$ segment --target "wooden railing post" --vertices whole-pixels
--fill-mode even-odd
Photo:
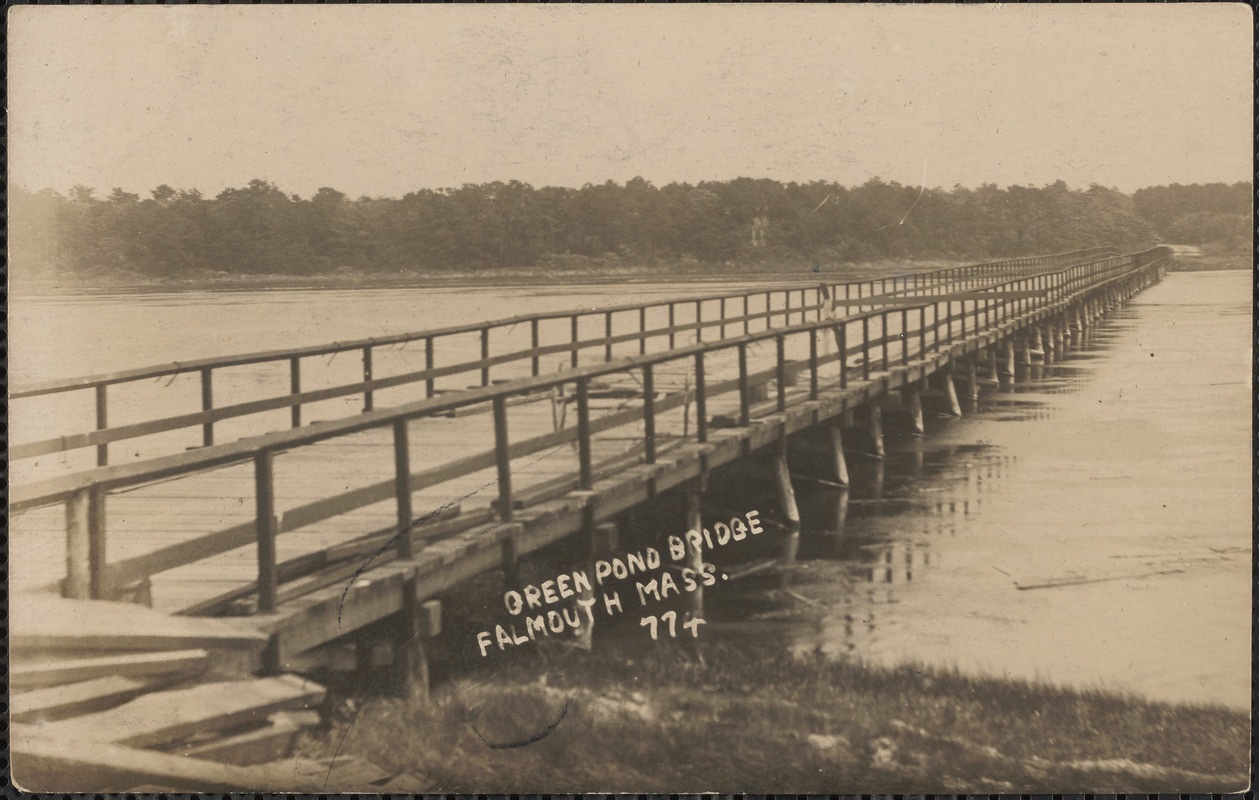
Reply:
[[[62,596],[74,599],[103,599],[106,592],[106,574],[105,493],[99,486],[91,486],[76,491],[66,502],[66,578],[62,587]]]
[[[919,307],[919,346],[920,344],[919,355],[920,358],[925,358],[927,350],[926,343],[925,306],[925,305]]]
[[[748,426],[750,422],[750,393],[746,342],[740,342],[738,346],[739,382],[740,408],[740,426]]]
[[[490,385],[490,365],[483,363],[489,359],[489,336],[490,328],[487,326],[481,329],[481,344],[480,351],[483,364],[481,370],[481,386],[485,387]]]
[[[540,341],[539,320],[535,318],[531,322],[531,348],[535,351],[540,347]],[[540,357],[538,353],[534,352],[531,358],[531,374],[535,377],[540,374]]]
[[[613,348],[611,340],[613,333],[613,315],[611,311],[605,312],[605,337],[607,340],[605,343],[605,360],[609,361],[612,360],[612,352]]]
[[[882,371],[889,371],[889,347],[888,312],[885,308],[880,314],[881,324],[882,356]]]
[[[372,380],[373,367],[372,366],[372,349],[370,345],[363,348],[362,353],[362,362],[363,382],[369,382]],[[370,412],[373,408],[373,391],[367,388],[364,392],[364,401],[363,412]]]
[[[902,365],[908,365],[908,308],[902,308],[901,313],[901,340],[902,346],[901,361]]]
[[[579,338],[579,326],[578,315],[575,314],[571,316],[571,341],[572,345],[571,358],[571,365],[574,369],[578,366],[579,356],[579,350],[577,346]]]
[[[674,349],[675,345],[675,331],[673,330],[675,326],[675,319],[676,311],[674,302],[670,302],[668,305],[669,349]]]
[[[500,518],[504,521],[510,521],[513,517],[513,504],[506,404],[506,396],[495,396],[492,401],[495,436],[495,451],[499,493],[498,502]]]
[[[848,370],[847,360],[848,356],[847,337],[847,323],[840,323],[837,327],[837,338],[839,354],[840,372],[840,385],[841,389],[847,387],[847,382],[848,378],[847,374]]]
[[[776,352],[777,356],[776,363],[777,405],[777,410],[780,412],[785,411],[786,405],[786,372],[785,349],[785,335],[780,333],[776,337]]]
[[[816,327],[810,333],[810,400],[817,400],[819,395],[818,336],[820,332]]]
[[[213,410],[212,370],[207,367],[200,370],[201,397],[203,411]],[[214,442],[213,421],[203,423],[203,446],[211,446]]]
[[[707,417],[706,386],[704,362],[704,352],[695,353],[696,395],[697,441],[703,443],[707,441]]]
[[[275,507],[273,471],[273,455],[271,451],[264,450],[257,453],[254,458],[255,468],[256,529],[258,564],[258,612],[269,613],[276,611],[278,580],[276,541],[278,530]]]
[[[647,306],[640,306],[639,313],[640,330],[639,341],[639,354],[643,356],[646,352],[646,343],[647,339],[646,335],[647,327]]]
[[[395,466],[395,491],[398,529],[397,534],[396,552],[399,559],[406,560],[413,558],[413,548],[410,530],[413,519],[410,473],[409,437],[407,420],[400,419],[393,422],[393,431]]]
[[[745,294],[742,299],[743,323],[743,331],[744,335],[749,334],[750,330],[749,307],[749,295]]]
[[[74,599],[90,599],[89,512],[89,492],[85,489],[75,493],[68,498],[65,505],[66,545],[66,577],[62,587],[63,597]]]
[[[722,297],[720,301],[720,317],[721,321],[720,330],[720,339],[724,339],[726,336],[726,322],[725,322],[727,315],[727,297]]]
[[[643,369],[644,415],[644,438],[646,463],[654,464],[656,460],[656,443],[654,370],[652,364],[644,364]]]
[[[702,308],[702,301],[698,300],[695,302],[696,310],[696,342],[703,342]]]
[[[868,380],[870,375],[869,342],[869,316],[862,316],[862,374],[863,380]]]
[[[576,388],[578,411],[579,472],[579,488],[583,490],[591,490],[593,485],[592,466],[592,448],[589,413],[589,401],[588,378],[582,377],[576,380]]]
[[[107,406],[107,388],[105,384],[97,384],[95,388],[95,402],[96,430],[102,430],[107,428],[108,411]],[[108,464],[108,443],[98,444],[96,456],[97,466],[104,466]]]
[[[434,338],[431,336],[425,338],[425,369],[430,371],[433,370],[435,365]],[[433,398],[435,391],[435,378],[429,377],[426,381],[426,398]]]
[[[294,356],[290,358],[290,395],[296,395],[301,393],[301,365],[300,357]],[[300,403],[296,403],[290,408],[291,418],[291,427],[296,428],[301,427],[302,421],[302,409]]]

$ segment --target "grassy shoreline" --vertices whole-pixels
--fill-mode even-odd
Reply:
[[[1247,788],[1250,729],[1247,713],[1215,706],[1173,705],[1110,693],[972,676],[915,665],[886,668],[811,656],[796,659],[772,645],[706,641],[696,656],[676,646],[606,643],[595,652],[573,651],[505,666],[487,676],[453,681],[436,690],[431,702],[365,698],[356,714],[304,739],[301,754],[317,758],[362,757],[389,771],[423,776],[426,786],[413,789],[446,792],[725,792],[928,793],[987,792],[1235,792]],[[549,734],[527,745],[510,747],[549,729]]]
[[[698,284],[733,280],[781,283],[839,281],[934,270],[974,262],[933,260],[892,260],[825,265],[816,269],[804,262],[761,263],[734,265],[682,262],[662,262],[652,266],[637,266],[557,268],[540,267],[467,270],[445,270],[427,273],[340,272],[321,275],[255,274],[249,275],[220,272],[203,272],[176,278],[161,278],[137,274],[99,276],[67,275],[33,278],[10,275],[12,292],[22,295],[50,295],[92,292],[125,292],[237,291],[279,289],[345,289],[479,287],[527,285],[550,282],[593,284],[635,282],[694,282]]]

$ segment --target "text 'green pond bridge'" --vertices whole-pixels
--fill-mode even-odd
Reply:
[[[811,447],[828,467],[820,482],[846,485],[845,437],[866,454],[882,455],[882,412],[891,406],[921,433],[923,400],[952,415],[987,382],[1016,382],[1036,365],[1058,361],[1099,316],[1162,277],[1170,251],[1160,247],[1133,253],[1096,249],[846,283],[797,285],[506,319],[356,341],[200,360],[11,389],[10,499],[14,745],[38,774],[109,773],[116,789],[140,774],[198,788],[266,789],[265,775],[198,770],[207,762],[239,764],[293,733],[273,718],[277,710],[310,707],[323,692],[284,674],[332,664],[342,643],[357,645],[357,668],[384,667],[401,686],[427,683],[426,648],[441,632],[440,597],[479,575],[501,571],[504,590],[520,587],[518,564],[531,554],[560,543],[572,569],[615,551],[618,519],[663,497],[677,506],[676,534],[731,515],[704,498],[710,472],[757,461],[777,488],[778,507],[761,511],[779,558],[791,559],[800,530],[791,462],[798,445]],[[188,736],[217,726],[221,738],[189,746]],[[196,707],[183,719],[157,708]],[[689,600],[695,613],[703,606],[698,590]]]

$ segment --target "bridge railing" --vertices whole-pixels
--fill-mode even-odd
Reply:
[[[361,396],[363,413],[373,411],[378,393],[401,388],[431,399],[454,381],[472,376],[482,388],[498,380],[541,375],[543,358],[562,354],[573,368],[592,355],[606,361],[635,349],[640,356],[654,349],[673,349],[679,340],[725,338],[810,320],[821,320],[831,298],[848,300],[898,294],[934,294],[949,290],[979,287],[999,276],[1075,263],[1115,252],[1110,248],[1095,248],[1059,254],[1000,261],[846,283],[776,286],[751,291],[569,311],[535,314],[345,342],[190,361],[16,387],[9,392],[20,420],[34,411],[28,402],[41,403],[53,395],[90,393],[95,429],[57,430],[58,435],[11,445],[9,455],[11,463],[94,448],[96,465],[110,464],[110,444],[188,430],[198,437],[167,444],[171,449],[214,445],[218,422],[288,410],[290,428],[302,427],[304,407]],[[171,382],[183,375],[194,375],[199,383],[200,409],[122,424],[110,423],[110,388],[167,378]],[[234,367],[287,365],[287,387],[272,377],[269,390],[281,392],[222,405],[215,404],[215,374]],[[356,351],[361,361],[361,379],[311,389],[313,359]],[[376,357],[381,351],[417,342],[423,344],[423,367],[382,376]],[[529,347],[515,347],[517,328],[529,326]],[[153,402],[147,397],[127,407],[172,406],[181,401]],[[583,333],[595,325],[598,333]],[[140,448],[129,448],[141,458]]]
[[[707,442],[720,405],[734,425],[746,426],[756,417],[818,396],[824,388],[844,388],[980,333],[994,330],[1019,317],[1061,310],[1067,302],[1119,282],[1135,280],[1162,257],[1159,249],[1013,278],[986,288],[988,296],[925,298],[915,306],[888,306],[841,317],[801,322],[717,341],[691,343],[666,352],[622,357],[603,363],[418,401],[390,408],[136,463],[100,467],[10,489],[11,514],[62,503],[65,507],[67,570],[61,592],[72,597],[111,597],[126,583],[256,542],[258,573],[256,583],[230,595],[256,594],[258,610],[269,611],[286,598],[281,582],[300,577],[325,561],[278,562],[275,538],[281,534],[373,504],[392,500],[397,510],[397,526],[368,533],[344,552],[380,553],[380,560],[413,558],[427,540],[448,529],[435,513],[416,518],[411,502],[415,493],[476,472],[495,469],[497,501],[477,519],[511,521],[519,499],[513,462],[575,443],[579,462],[568,488],[591,489],[604,466],[594,461],[594,437],[629,425],[641,439],[641,461],[655,463],[662,441]],[[255,509],[253,520],[111,564],[106,556],[107,498],[108,493],[252,461]],[[375,429],[391,430],[393,474],[389,479],[281,511],[276,504],[274,460],[279,453]],[[495,447],[417,472],[412,469],[408,422],[483,403],[492,409]],[[576,422],[543,435],[511,439],[507,407],[513,397],[562,389],[576,399]],[[589,390],[596,379],[631,371],[642,386],[640,403],[593,418]],[[656,393],[654,380],[663,367],[693,368],[695,384],[682,391]],[[662,436],[659,426],[664,415],[693,406],[696,412],[694,435]],[[707,366],[729,357],[737,358],[737,377],[709,381]],[[773,344],[774,366],[756,371],[750,366],[749,350]],[[807,372],[808,391],[791,389],[791,381]],[[837,343],[833,353],[820,353],[819,336]]]

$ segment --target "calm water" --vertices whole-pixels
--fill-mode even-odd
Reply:
[[[806,538],[802,571],[835,578],[799,588],[821,601],[822,622],[792,630],[795,646],[886,663],[909,659],[967,670],[1129,690],[1160,698],[1248,706],[1250,678],[1250,288],[1248,272],[1174,273],[1097,328],[1090,345],[1046,377],[1009,394],[986,393],[980,411],[959,420],[929,419],[930,437],[895,445],[882,465],[853,456],[854,485],[850,493],[815,493],[800,498],[809,528],[833,531],[828,538]],[[10,310],[10,379],[13,384],[178,360],[385,334],[518,314],[726,290],[721,284],[684,287],[659,284],[525,289],[282,290],[15,299]],[[126,395],[111,404],[111,423],[125,422]],[[14,429],[36,419],[14,404]],[[188,411],[197,407],[196,385],[188,381]]]
[[[794,632],[797,647],[885,663],[912,660],[969,671],[1127,690],[1155,698],[1249,707],[1251,606],[1250,286],[1248,272],[1173,273],[1098,326],[1090,343],[1047,377],[1009,394],[985,393],[979,414],[929,424],[929,438],[899,447],[882,467],[858,460],[852,493],[812,494],[805,524],[834,530],[842,513],[843,536],[813,541],[813,555],[838,555],[839,564],[817,561],[804,574],[839,567],[853,589],[820,593],[827,608],[823,622]]]

